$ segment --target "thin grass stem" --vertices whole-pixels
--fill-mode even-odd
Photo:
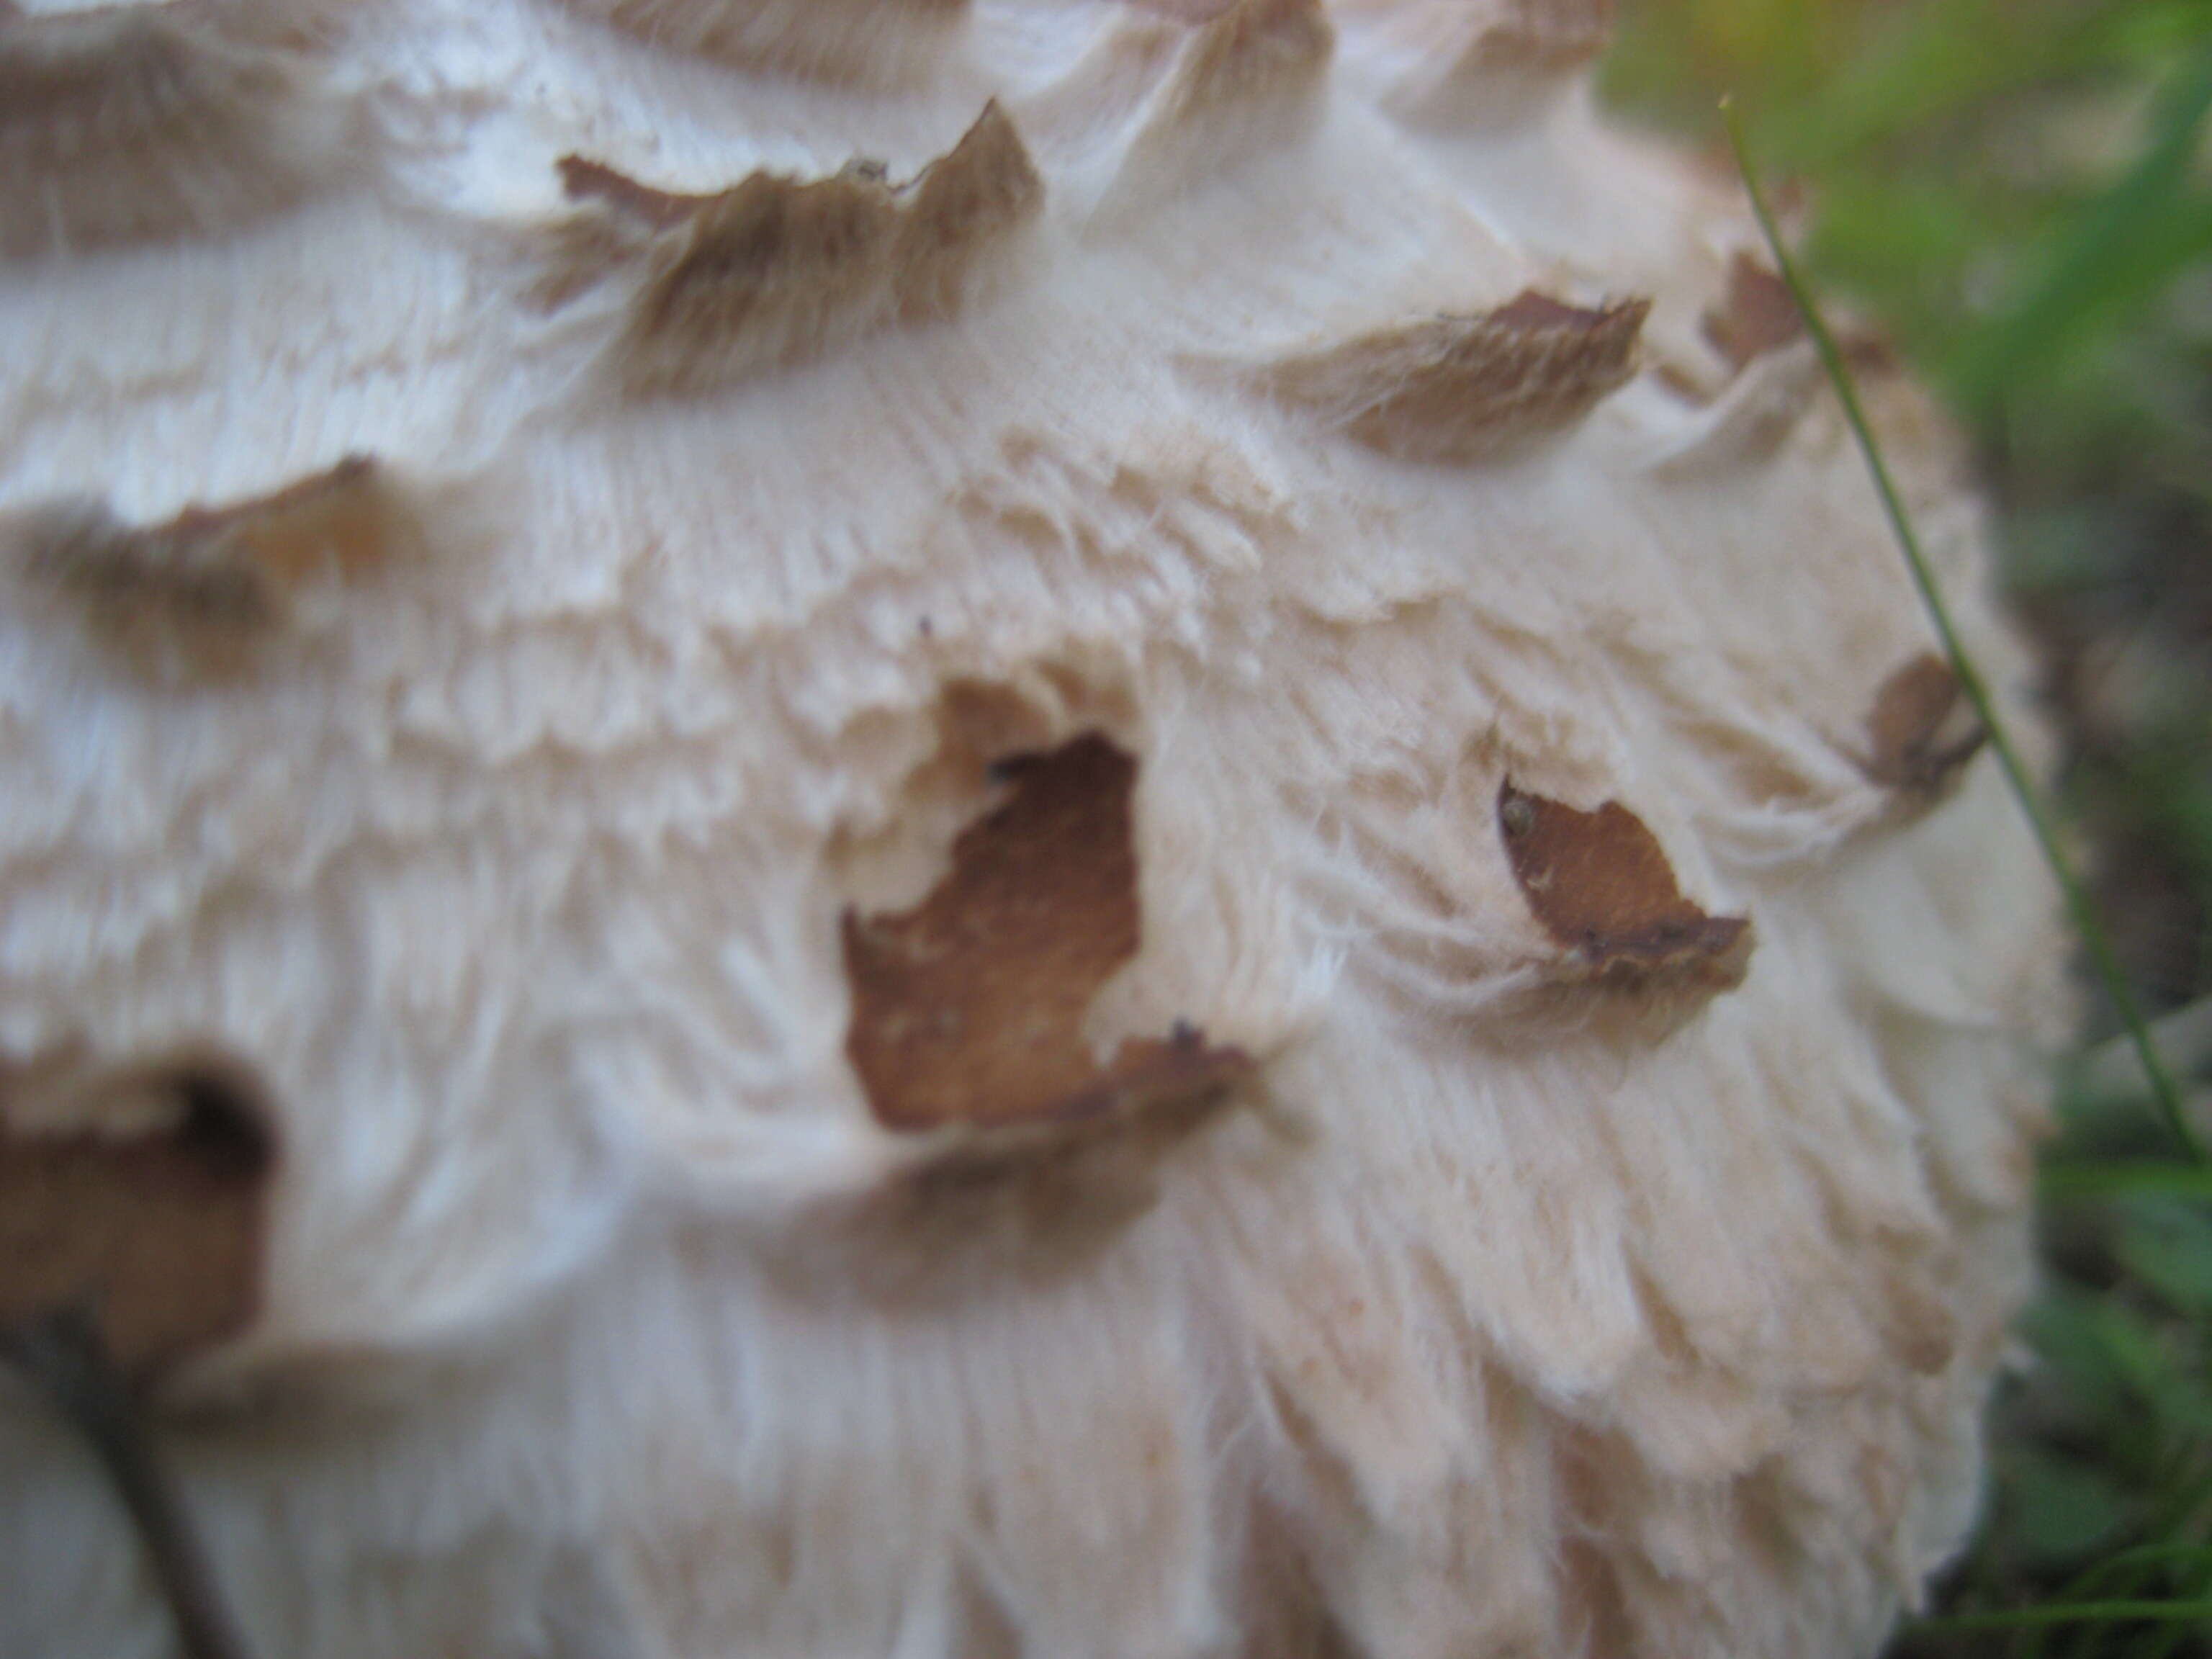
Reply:
[[[2077,878],[1990,692],[1963,644],[1873,432],[1840,348],[1786,248],[1758,181],[1741,125],[1729,100],[1723,100],[1723,118],[1757,222],[1812,338],[1875,483],[1886,516],[1959,683],[1988,733],[1992,749],[2050,868],[2101,986],[2128,1035],[2166,1127],[2191,1162],[2204,1162],[2203,1151],[2182,1109],[2179,1088],[2164,1064],[2086,887]]]
[[[2132,1196],[2151,1196],[2194,1200],[2212,1200],[2212,1168],[2148,1160],[2068,1161],[2048,1163],[2039,1174],[2039,1188],[2046,1199],[2082,1200]]]
[[[183,1659],[248,1659],[247,1650],[182,1506],[181,1498],[158,1455],[97,1328],[81,1310],[65,1309],[0,1331],[0,1358],[14,1364],[40,1388],[93,1451],[136,1528],[160,1591],[170,1609]]]
[[[1917,1621],[1909,1628],[1916,1634],[1960,1633],[1980,1630],[2020,1629],[2080,1623],[2212,1623],[2212,1598],[2178,1601],[2124,1600],[2050,1604],[1998,1610],[1939,1615]]]
[[[2160,1543],[2119,1549],[2080,1571],[2061,1589],[2051,1604],[2061,1606],[2078,1605],[2089,1599],[2094,1590],[2118,1591],[2122,1596],[2130,1598],[2155,1568],[2179,1565],[2212,1565],[2212,1547]],[[2046,1651],[2045,1638],[2049,1626],[2030,1630],[2024,1659],[2039,1659]],[[2096,1626],[2087,1623],[2075,1630],[2077,1639],[2068,1651],[2081,1651],[2084,1641],[2094,1641]],[[2185,1638],[2185,1630],[2176,1630],[2173,1635]],[[2126,1583],[2115,1583],[2124,1577]]]

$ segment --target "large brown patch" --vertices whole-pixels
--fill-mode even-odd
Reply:
[[[257,1313],[264,1277],[265,1205],[276,1158],[272,1127],[254,1080],[231,1060],[197,1054],[128,1067],[84,1067],[72,1056],[0,1068],[0,1327],[24,1324],[73,1308],[90,1314],[108,1350],[125,1372],[138,1376],[240,1333]]]
[[[845,915],[842,944],[854,1006],[846,1048],[880,1121],[906,1131],[1084,1122],[1127,1116],[1223,1091],[1249,1067],[1240,1050],[1210,1047],[1195,1030],[1180,1025],[1170,1037],[1127,1042],[1102,1063],[1082,1027],[1099,989],[1139,949],[1141,929],[1131,809],[1137,763],[1105,738],[1090,734],[1048,752],[1019,757],[994,769],[1012,793],[954,841],[951,869],[919,906],[902,912]]]

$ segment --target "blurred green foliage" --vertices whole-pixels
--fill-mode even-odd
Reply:
[[[1718,96],[1735,95],[1766,176],[1802,178],[1816,191],[1808,261],[1832,288],[1864,303],[1946,392],[1985,445],[1999,480],[2033,522],[2019,526],[2022,580],[2077,580],[2083,544],[2123,528],[2128,549],[2105,573],[2173,538],[2166,514],[2193,512],[2201,535],[2212,489],[2212,179],[2203,163],[2207,106],[2212,95],[2212,0],[1626,0],[1620,40],[1606,67],[1607,90],[1620,106],[1678,131],[1710,137]]]
[[[2212,0],[1622,0],[1621,31],[1604,70],[1604,90],[1630,116],[1717,146],[1717,101],[1733,95],[1765,179],[1808,186],[1807,263],[1826,291],[1878,320],[1951,404],[1976,443],[1998,512],[2007,578],[2051,666],[2048,693],[2066,739],[2061,803],[2099,862],[2099,891],[2135,983],[2154,1008],[2182,1010],[2163,1029],[2205,1123],[2212,1055]],[[2060,1659],[2212,1655],[2212,1169],[2183,1164],[2111,1053],[2082,1064],[2059,1098],[2063,1131],[2045,1169],[2045,1288],[2021,1328],[2032,1360],[2000,1393],[1992,1427],[1990,1493],[1981,1536],[1898,1653]]]

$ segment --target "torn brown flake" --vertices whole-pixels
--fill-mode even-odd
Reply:
[[[1274,365],[1261,375],[1267,391],[1286,403],[1314,411],[1359,442],[1398,459],[1460,463],[1481,459],[1521,440],[1556,430],[1581,416],[1635,373],[1638,340],[1650,302],[1639,299],[1583,309],[1529,289],[1497,309],[1471,316],[1447,316],[1359,337],[1336,346]]]
[[[1128,0],[1135,9],[1157,15],[1188,25],[1197,25],[1210,22],[1237,9],[1242,0]]]
[[[1700,332],[1725,368],[1717,375],[1676,361],[1658,371],[1669,388],[1686,402],[1705,406],[1683,437],[1654,460],[1655,470],[1680,476],[1764,462],[1792,435],[1800,420],[1827,388],[1825,374],[1788,285],[1771,266],[1749,253],[1739,251],[1731,262],[1726,296],[1704,311]],[[1875,373],[1894,366],[1889,350],[1876,336],[1848,329],[1837,336],[1847,364],[1858,373]]]
[[[95,501],[62,502],[35,509],[11,527],[7,537],[21,574],[33,584],[81,602],[95,633],[117,648],[148,660],[178,653],[203,667],[235,666],[235,656],[282,616],[289,592],[316,574],[349,579],[392,556],[413,534],[406,510],[377,462],[355,455],[266,495],[214,507],[193,506],[163,521],[141,526],[126,524]]]
[[[1806,337],[1803,319],[1786,282],[1771,264],[1751,253],[1739,250],[1731,261],[1724,298],[1703,313],[1700,327],[1704,337],[1733,369],[1741,370],[1760,357]],[[1849,366],[1858,372],[1882,372],[1896,368],[1895,354],[1882,337],[1866,327],[1845,324],[1836,327],[1837,343]]]
[[[908,319],[935,319],[954,315],[966,298],[978,260],[1042,211],[1044,185],[1010,118],[994,99],[951,151],[927,167],[916,181],[904,206],[896,246],[894,285],[898,310]]]
[[[372,458],[356,454],[268,494],[216,507],[191,507],[145,535],[173,538],[198,550],[203,558],[227,558],[281,588],[323,569],[345,577],[362,574],[392,556],[403,534],[389,480]]]
[[[1988,734],[1974,714],[1949,663],[1929,652],[1915,658],[1887,677],[1879,691],[1867,725],[1868,753],[1863,766],[1870,779],[1908,794],[1930,799],[1942,796],[1985,743]]]
[[[797,364],[893,320],[937,320],[958,312],[987,260],[1042,209],[1044,185],[1006,112],[993,100],[954,147],[904,187],[888,184],[879,166],[858,161],[828,177],[809,180],[761,171],[725,191],[697,196],[658,190],[590,158],[569,155],[558,163],[568,196],[600,209],[609,221],[566,227],[558,271],[539,290],[540,300],[557,304],[629,260],[643,257],[650,270],[635,299],[620,352],[624,376],[637,391],[702,391],[750,372]]]
[[[1154,125],[1164,127],[1182,124],[1209,111],[1243,106],[1305,90],[1317,82],[1333,55],[1334,34],[1320,0],[1239,0],[1206,21],[1178,65]]]
[[[760,172],[706,203],[685,223],[680,240],[635,301],[625,348],[625,366],[639,386],[690,390],[747,370],[788,365],[860,332],[878,319],[888,291],[898,212],[888,187],[864,172],[849,170],[823,179],[805,181]]]
[[[1102,1064],[1083,1028],[1099,989],[1139,948],[1140,922],[1131,809],[1137,763],[1105,738],[1090,734],[1048,752],[1018,757],[993,769],[1012,789],[1010,799],[964,830],[953,843],[951,869],[918,907],[899,913],[845,916],[842,949],[854,1006],[846,1048],[878,1119],[890,1129],[993,1128],[1118,1121],[1223,1095],[1250,1066],[1241,1050],[1208,1046],[1200,1032],[1181,1025],[1167,1038],[1127,1042]]]
[[[714,196],[669,192],[649,187],[604,164],[574,154],[562,156],[556,163],[566,196],[574,200],[599,202],[653,229],[665,229],[684,222],[714,200]]]
[[[181,4],[116,4],[43,16],[0,9],[0,258],[70,252],[136,239],[211,230],[286,206],[343,161],[339,121],[302,55],[257,39],[242,9]]]
[[[1804,330],[1802,317],[1786,283],[1771,266],[1747,252],[1738,252],[1731,261],[1725,295],[1720,302],[1707,308],[1700,319],[1703,337],[1731,366],[1740,368],[1753,359],[1800,337]]]
[[[1401,67],[1388,95],[1390,106],[1413,121],[1494,129],[1535,119],[1557,94],[1564,81],[1601,52],[1609,41],[1615,13],[1614,0],[1442,0],[1437,3],[1388,8],[1379,24]]]
[[[266,1206],[276,1158],[272,1118],[257,1078],[234,1057],[196,1051],[125,1066],[100,1066],[76,1048],[0,1066],[0,1328],[18,1328],[73,1309],[93,1319],[106,1346],[126,1372],[141,1378],[242,1332],[258,1312],[264,1279]]]
[[[889,86],[924,76],[965,21],[969,0],[571,0],[571,3],[659,49],[831,80]]]
[[[1579,66],[1600,54],[1609,42],[1614,21],[1614,0],[1501,0],[1495,18],[1477,38],[1471,54],[1471,68],[1489,68],[1565,70]]]
[[[1201,21],[1194,30],[1175,31],[1148,24],[1124,33],[1112,46],[1113,64],[1095,61],[1077,79],[1095,81],[1088,88],[1072,83],[1063,92],[1091,100],[1117,82],[1124,96],[1172,51],[1172,64],[1157,91],[1144,95],[1142,120],[1128,143],[1099,211],[1110,220],[1141,212],[1252,154],[1285,143],[1307,129],[1334,48],[1334,33],[1321,0],[1241,0],[1220,8],[1156,8]]]
[[[1711,916],[1680,894],[1670,864],[1657,840],[1636,816],[1615,801],[1588,812],[1516,788],[1509,781],[1498,793],[1498,820],[1510,866],[1535,917],[1554,940],[1571,953],[1577,975],[1634,985],[1661,977],[1724,989],[1741,983],[1747,965],[1752,933],[1747,918]]]

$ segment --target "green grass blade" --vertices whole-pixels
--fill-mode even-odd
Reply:
[[[1983,678],[1965,648],[1873,433],[1841,350],[1784,246],[1757,179],[1741,123],[1729,104],[1723,103],[1724,125],[1758,223],[1812,337],[1870,472],[1887,518],[1958,680],[1989,735],[1990,744],[2058,886],[2099,980],[2132,1042],[2167,1129],[2191,1160],[2203,1163],[2203,1151],[2183,1113],[2179,1090],[2161,1060],[2098,914],[2069,860]]]
[[[2212,1547],[2195,1545],[2166,1544],[2138,1546],[2114,1551],[2075,1575],[2054,1597],[2051,1605],[2075,1606],[2090,1601],[2093,1591],[2117,1592],[2125,1599],[2136,1599],[2142,1578],[2160,1566],[2194,1565],[2212,1567]],[[2046,1638],[2051,1627],[2046,1626],[2029,1631],[2023,1659],[2040,1659],[2046,1650]],[[2084,1624],[2075,1626],[2077,1638],[2094,1639],[2094,1624]],[[2179,1638],[2186,1633],[2177,1629],[2172,1634]]]
[[[1976,331],[1949,373],[1951,380],[1972,407],[1986,407],[2002,390],[2055,358],[2099,322],[2148,297],[2212,247],[2212,204],[2189,194],[2199,137],[2212,110],[2212,46],[2206,46],[2175,82],[2154,115],[2148,142],[2135,164],[2118,183],[2070,224],[2064,241],[2009,314]]]
[[[2063,1162],[2047,1165],[2040,1174],[2040,1188],[2045,1196],[2056,1199],[2091,1199],[2142,1195],[2212,1201],[2212,1166],[2147,1161]]]
[[[155,1584],[169,1607],[182,1659],[247,1659],[247,1650],[173,1477],[165,1466],[116,1363],[92,1317],[79,1309],[65,1309],[0,1327],[0,1358],[38,1387],[95,1457],[138,1535]]]
[[[2081,1572],[2057,1600],[2056,1605],[2076,1605],[2087,1599],[2086,1592],[2102,1578],[2140,1567],[2182,1564],[2212,1567],[2212,1546],[2189,1544],[2160,1544],[2133,1547],[2112,1552]]]
[[[1940,1615],[1915,1622],[1909,1628],[1917,1634],[1940,1634],[2091,1623],[2203,1623],[2212,1628],[2212,1599],[2171,1601],[2129,1600],[2050,1604],[1998,1610]]]
[[[2014,0],[1952,0],[1952,3],[1893,8],[1872,31],[1845,76],[1839,76],[1826,64],[1814,99],[1801,115],[1776,111],[1767,130],[1779,126],[1785,163],[1823,173],[1885,146],[1927,139],[1942,123],[2008,92],[2042,82],[2103,56],[2110,24],[2092,9]]]

